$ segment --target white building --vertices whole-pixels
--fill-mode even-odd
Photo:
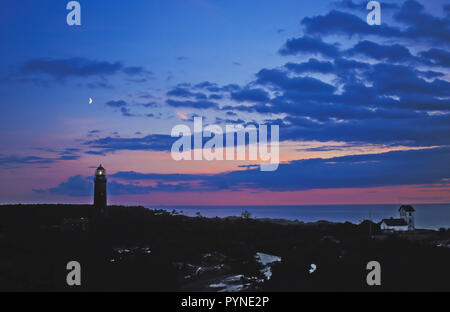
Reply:
[[[396,218],[384,219],[381,222],[380,226],[381,230],[386,231],[391,231],[395,232],[402,231],[414,231],[415,229],[414,211],[415,211],[413,207],[409,205],[402,205],[399,209],[400,218]]]

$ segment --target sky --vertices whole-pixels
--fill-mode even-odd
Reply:
[[[450,3],[446,1],[381,1],[381,25],[367,25],[367,1],[355,0],[311,1],[239,0],[191,0],[81,1],[81,25],[69,26],[66,21],[68,1],[4,0],[0,5],[0,203],[92,203],[94,170],[101,163],[107,170],[109,204],[139,205],[269,205],[450,203]],[[259,170],[259,160],[174,161],[170,152],[174,139],[170,134],[175,125],[184,124],[193,128],[193,117],[203,117],[203,124],[279,125],[281,165],[271,173]]]

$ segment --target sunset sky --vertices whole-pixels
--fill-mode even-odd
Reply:
[[[424,203],[450,203],[450,4],[446,1],[381,1],[381,26],[366,24],[366,1],[357,0],[311,1],[287,0],[185,0],[81,1],[81,27],[66,24],[66,1],[7,1],[0,2],[0,203],[92,203],[94,169],[101,163],[107,170],[109,204],[170,205],[238,205]],[[280,167],[274,172],[260,171],[256,161],[174,161],[170,153],[172,143],[171,128],[179,123],[192,127],[194,116],[202,116],[204,125],[213,124],[274,124],[280,127]]]

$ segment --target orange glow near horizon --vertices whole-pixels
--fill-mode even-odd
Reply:
[[[174,161],[168,151],[134,151],[124,150],[102,156],[85,154],[80,159],[74,160],[57,161],[48,165],[31,165],[26,168],[28,175],[16,174],[24,168],[11,168],[3,172],[4,178],[0,184],[4,202],[16,202],[15,198],[20,198],[22,202],[50,201],[63,202],[85,202],[86,198],[69,197],[59,196],[52,194],[45,196],[32,191],[38,189],[49,189],[65,181],[71,176],[80,175],[84,177],[93,177],[95,168],[102,162],[109,175],[122,171],[134,171],[143,173],[215,174],[230,171],[246,169],[237,166],[254,164],[258,162],[248,160],[242,161]],[[131,195],[111,196],[111,203],[146,205],[280,205],[321,204],[361,204],[414,202],[419,203],[443,203],[450,202],[450,187],[446,185],[436,186],[391,186],[372,188],[355,188],[321,189],[301,191],[277,192],[254,190],[243,191],[191,192],[154,192],[144,195]],[[349,146],[342,142],[324,142],[307,141],[303,142],[282,142],[280,149],[280,161],[285,162],[299,159],[322,158],[329,158],[350,155],[383,153],[390,151],[422,149],[418,147],[412,147],[398,146],[392,147],[381,145]],[[156,181],[134,181],[141,185],[153,185]],[[28,190],[27,194],[23,194],[23,189],[19,189],[14,185],[21,185]],[[129,181],[114,179],[122,183],[133,183]]]

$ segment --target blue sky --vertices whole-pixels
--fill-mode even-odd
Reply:
[[[447,202],[450,198],[448,155],[450,135],[450,84],[449,80],[450,6],[447,1],[382,1],[382,25],[367,26],[365,1],[247,1],[180,0],[176,1],[81,1],[82,26],[66,25],[66,1],[5,1],[0,4],[0,104],[0,138],[3,148],[0,154],[2,201],[86,201],[91,192],[71,192],[66,189],[88,190],[92,168],[102,162],[110,170],[116,203],[183,203],[187,193],[193,193],[191,204],[215,204],[214,196],[198,194],[211,193],[221,200],[229,197],[228,190],[233,192],[232,204],[252,203],[252,193],[264,192],[259,198],[279,198],[279,203],[312,203],[323,203],[323,194],[314,195],[315,190],[353,190],[359,195],[348,199],[360,203],[372,202],[373,189],[401,188],[398,197],[386,195],[386,200]],[[246,163],[175,163],[170,157],[170,128],[179,123],[190,123],[193,116],[201,115],[207,123],[270,123],[280,125],[282,167],[277,174],[264,176]],[[288,202],[283,201],[283,192],[294,192]],[[310,181],[299,183],[292,175]],[[328,197],[330,203],[338,200],[336,195]],[[204,190],[205,181],[215,187]],[[331,175],[342,182],[327,180]]]

